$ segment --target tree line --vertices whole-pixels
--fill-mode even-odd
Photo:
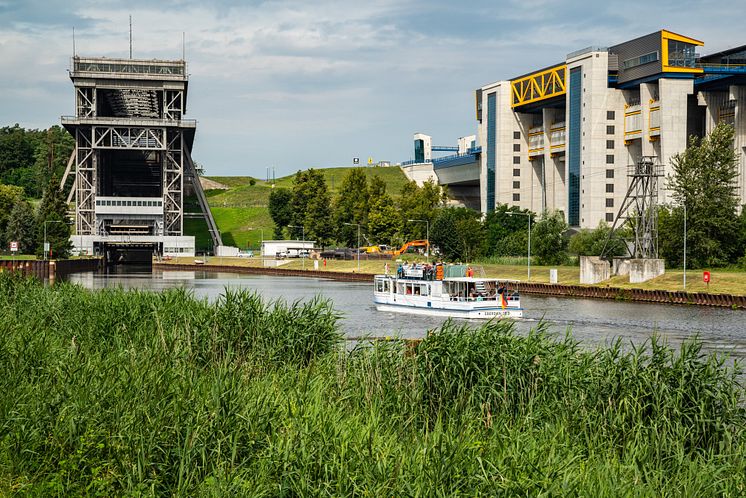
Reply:
[[[53,126],[45,130],[25,129],[16,124],[0,128],[0,183],[22,187],[28,197],[39,199],[42,195],[50,177],[61,178],[71,154],[75,147],[74,138],[60,126]]]
[[[53,258],[59,259],[68,257],[72,247],[70,239],[71,232],[70,221],[67,214],[68,208],[59,185],[59,180],[53,176],[46,184],[41,200],[35,208],[32,203],[33,199],[29,199],[26,194],[24,188],[17,186],[0,184],[0,245],[4,252],[8,252],[11,241],[18,242],[20,254],[35,254],[42,257],[44,249],[43,244],[45,240],[49,243]]]

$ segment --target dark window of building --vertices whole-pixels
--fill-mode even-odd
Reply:
[[[655,51],[636,57],[623,61],[621,65],[623,69],[630,69],[630,68],[656,61],[659,59],[659,55],[658,51]]]
[[[513,176],[520,176],[521,172],[520,173],[520,169],[516,169],[518,168],[514,169],[513,170]]]
[[[514,131],[513,138],[515,139],[519,139],[521,138],[521,134],[520,131]]]
[[[606,148],[609,149],[614,149],[614,140],[606,140]]]
[[[610,223],[612,223],[614,220],[614,214],[612,213],[606,213],[606,221]]]
[[[421,138],[414,141],[415,161],[417,163],[424,163],[424,142]]]
[[[495,116],[496,110],[496,95],[493,93],[488,94],[487,111],[487,146],[486,150],[487,172],[487,197],[486,202],[488,211],[494,210],[495,202],[495,198],[496,146],[496,120]]]
[[[608,135],[613,135],[615,132],[615,126],[613,125],[607,125],[606,130]]]
[[[614,155],[612,154],[607,154],[606,157],[606,164],[614,164]]]
[[[567,143],[568,163],[568,176],[567,180],[568,190],[568,198],[567,202],[568,212],[568,225],[577,226],[581,223],[580,214],[580,201],[581,153],[581,149],[582,97],[584,89],[582,83],[582,68],[577,67],[570,70],[569,79],[567,90],[568,94],[568,118],[567,129],[568,139]]]
[[[606,178],[609,179],[613,179],[614,177],[614,170],[612,169],[607,169],[606,172]]]
[[[678,67],[694,67],[696,55],[695,52],[695,45],[675,40],[668,40],[668,65]]]
[[[516,152],[520,152],[521,148],[520,144],[513,144],[513,151]]]
[[[614,184],[606,184],[606,192],[609,193],[613,193],[614,191]]]
[[[607,111],[607,120],[614,120],[615,118],[615,111]]]
[[[513,196],[513,201],[515,202],[519,202],[520,200],[520,194],[518,193],[514,193]]]
[[[520,189],[520,181],[513,181],[513,188],[516,189]]]
[[[612,198],[607,198],[606,201],[606,207],[609,208],[613,208],[614,206],[614,199]]]
[[[513,164],[520,164],[520,156],[514,156],[513,159]]]

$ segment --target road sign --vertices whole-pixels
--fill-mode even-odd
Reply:
[[[372,165],[373,161],[373,159],[374,158],[370,157],[368,159],[368,165]]]
[[[44,245],[44,251],[45,253],[49,253],[50,249],[50,244],[49,242],[45,242]]]
[[[19,250],[19,243],[16,241],[11,241],[10,244],[10,251],[13,252],[18,252]]]
[[[703,274],[703,279],[704,283],[709,283],[711,279],[711,275],[709,271],[704,271]]]
[[[357,165],[358,164],[360,163],[360,158],[358,157],[354,157],[353,160],[353,164]]]

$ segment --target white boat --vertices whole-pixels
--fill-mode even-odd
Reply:
[[[401,265],[395,275],[376,275],[374,279],[374,302],[378,311],[400,312],[423,315],[475,319],[512,318],[522,318],[523,312],[514,280],[483,278],[476,278],[462,266],[447,266],[439,265]]]

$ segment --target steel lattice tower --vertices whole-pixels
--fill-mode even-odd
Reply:
[[[658,259],[657,221],[658,217],[658,179],[663,176],[663,166],[656,163],[656,156],[642,156],[636,164],[629,166],[628,176],[631,180],[626,194],[615,219],[601,255],[604,258],[611,239],[618,235],[617,230],[626,224],[632,229],[633,234],[631,239],[618,238],[625,240],[630,257],[636,259]]]
[[[185,187],[190,183],[196,194],[216,246],[221,244],[220,236],[209,209],[193,165],[191,154],[197,121],[185,119],[188,81],[185,61],[84,58],[74,56],[71,63],[70,76],[75,88],[75,116],[62,118],[62,124],[75,138],[76,146],[62,181],[63,188],[70,173],[75,178],[67,201],[75,200],[76,235],[92,247],[98,244],[151,244],[162,249],[183,235]]]

